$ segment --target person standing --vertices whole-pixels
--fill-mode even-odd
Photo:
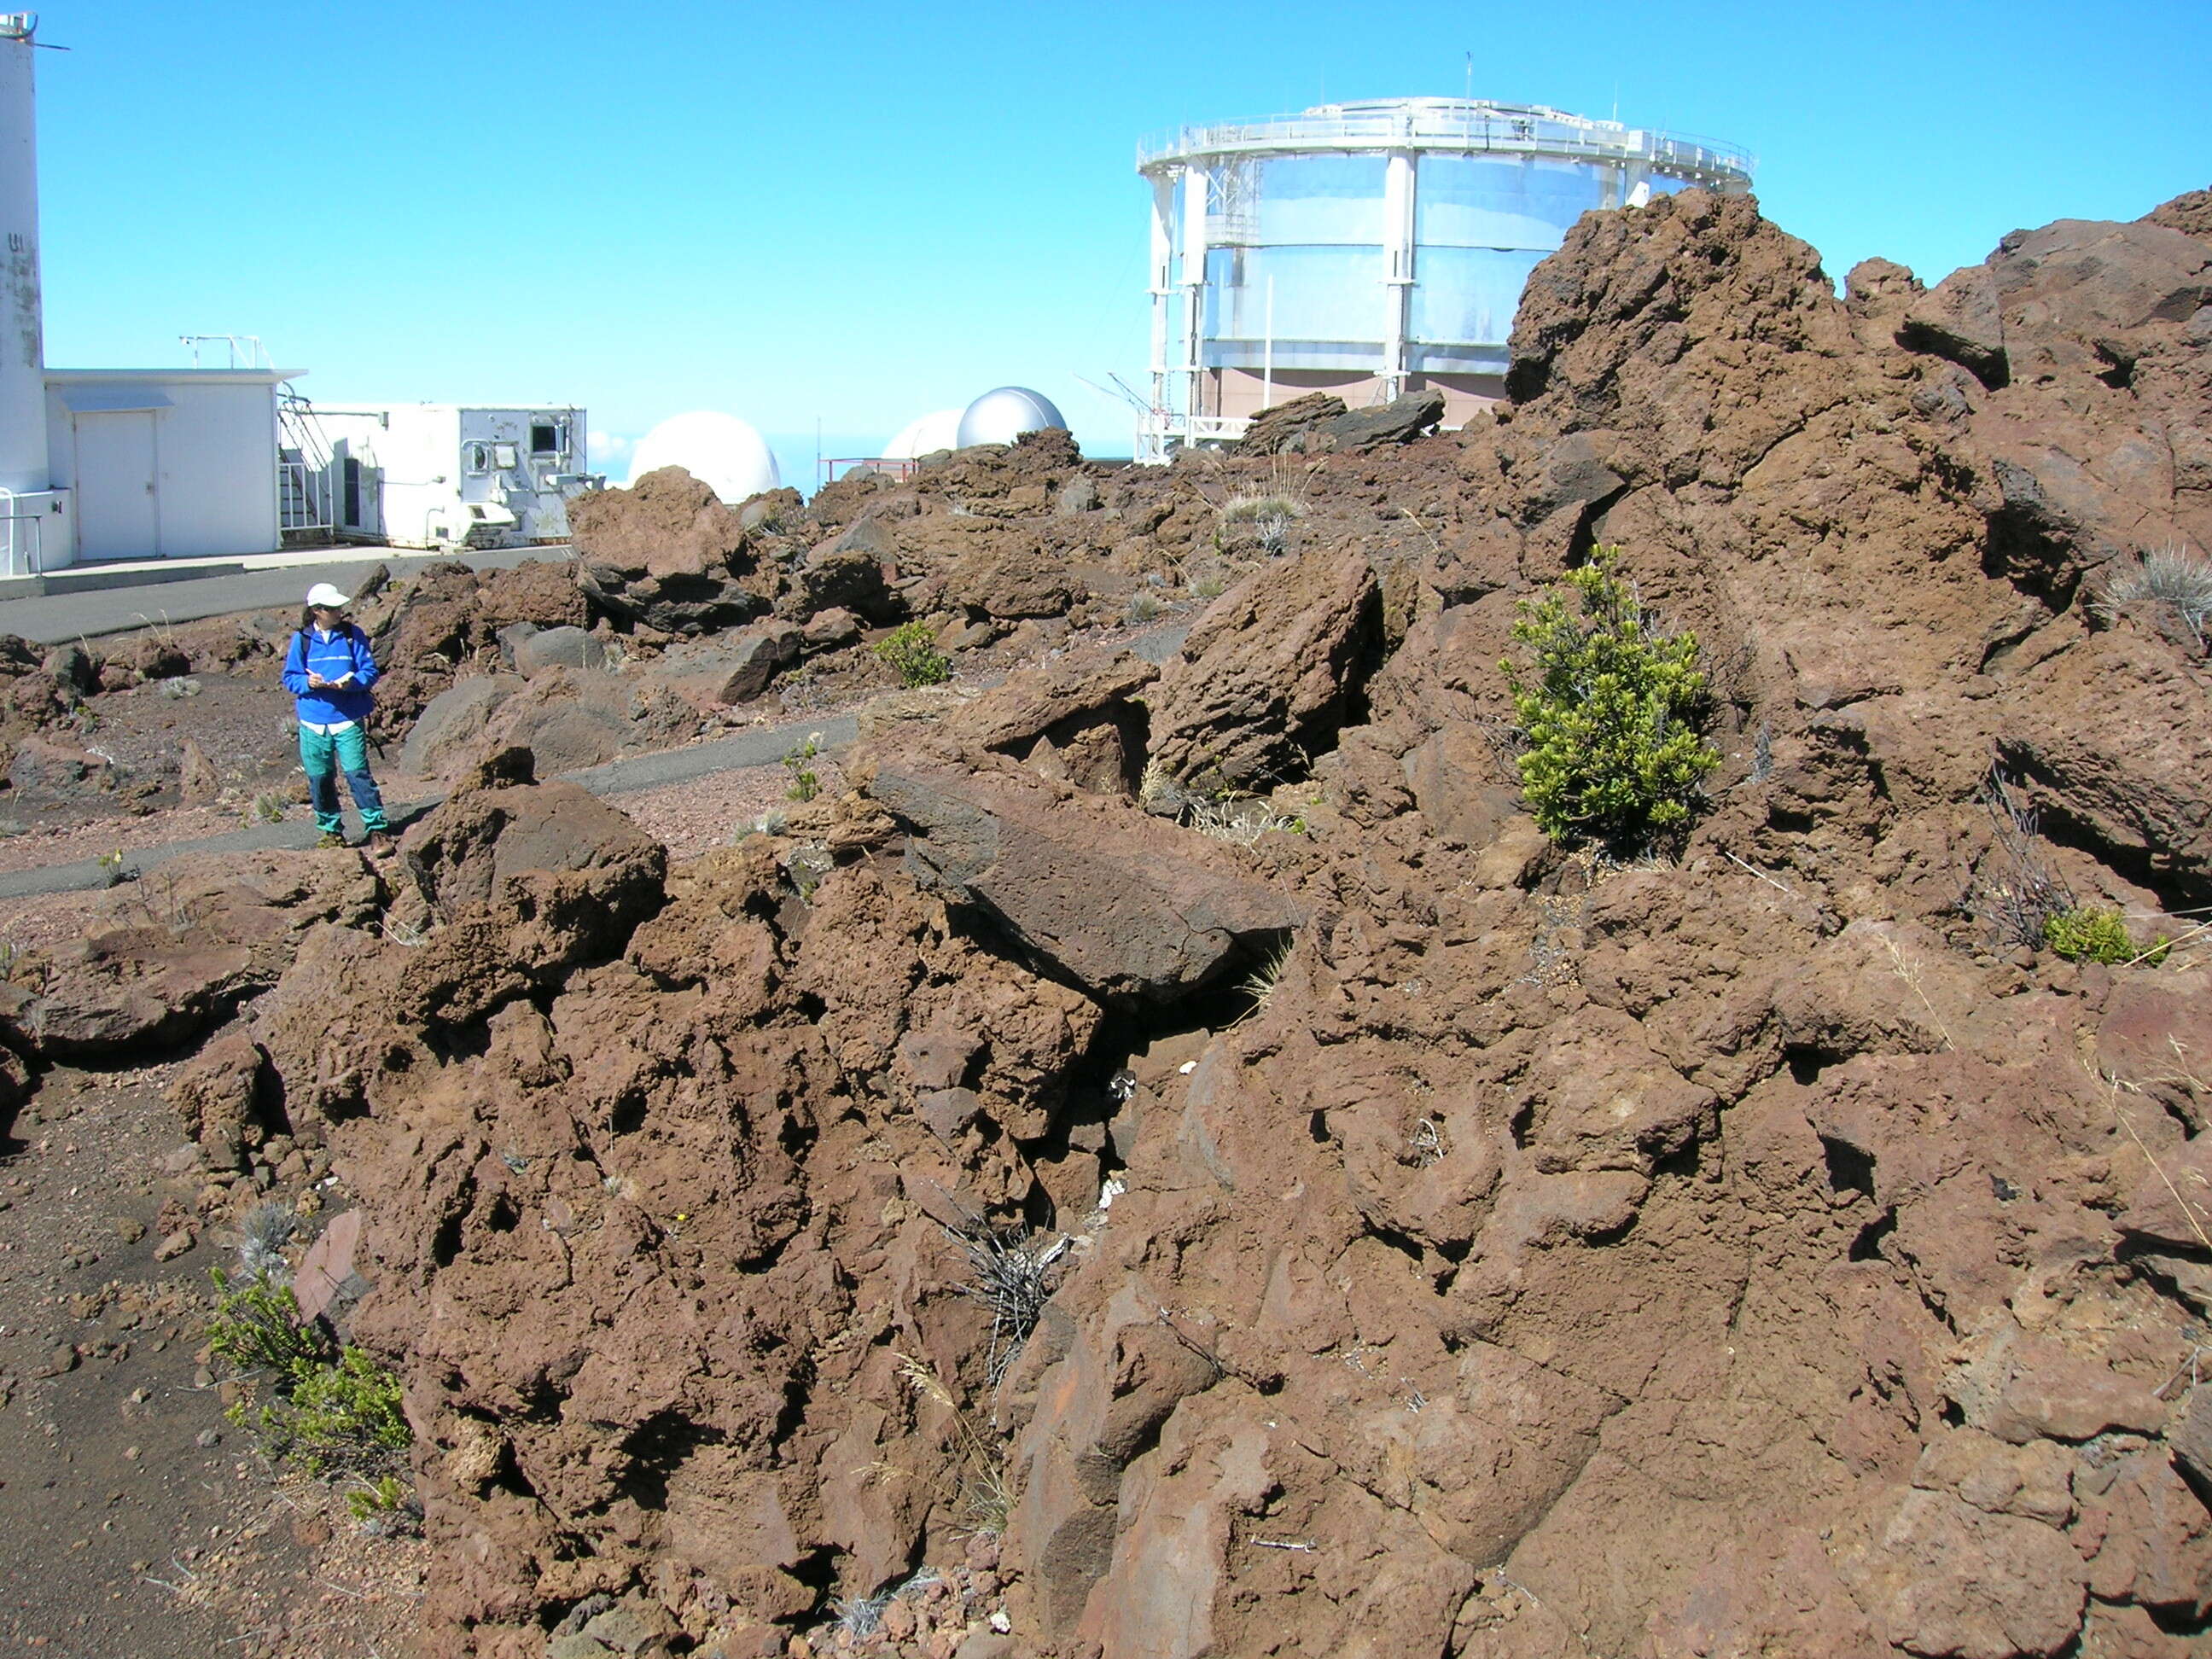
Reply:
[[[373,703],[370,689],[380,674],[366,634],[343,615],[349,599],[328,583],[317,583],[307,592],[301,626],[291,640],[282,676],[284,687],[295,696],[301,760],[323,848],[345,846],[336,776],[343,769],[368,836],[365,843],[374,854],[386,853],[394,846],[378,788],[368,766],[366,725]]]

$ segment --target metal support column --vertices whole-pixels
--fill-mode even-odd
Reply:
[[[1175,177],[1164,173],[1152,179],[1150,255],[1150,290],[1152,304],[1148,427],[1160,423],[1170,407],[1170,347],[1172,331]],[[1147,433],[1147,442],[1157,443],[1157,434]]]
[[[1407,374],[1410,300],[1415,278],[1416,165],[1412,149],[1393,150],[1388,157],[1384,198],[1385,324],[1382,373],[1384,398],[1394,399],[1404,394]]]
[[[1180,281],[1185,295],[1183,338],[1183,397],[1181,410],[1188,416],[1202,413],[1201,382],[1210,172],[1205,167],[1193,166],[1183,169],[1181,263]]]

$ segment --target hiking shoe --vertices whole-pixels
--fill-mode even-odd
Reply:
[[[368,835],[364,844],[368,851],[374,856],[380,857],[389,855],[396,849],[396,841],[389,832],[385,830],[376,830]]]
[[[319,838],[316,843],[317,848],[341,848],[348,846],[343,835],[338,831],[325,831]]]

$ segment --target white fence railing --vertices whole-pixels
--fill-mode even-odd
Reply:
[[[277,469],[281,532],[288,533],[333,529],[331,479],[327,470],[309,465],[304,462],[280,461]]]
[[[44,515],[31,514],[0,514],[0,576],[35,576],[43,574],[43,541]],[[27,537],[22,532],[23,526],[30,526]]]
[[[1250,417],[1182,414],[1154,409],[1139,422],[1136,459],[1141,464],[1159,464],[1171,459],[1176,450],[1197,445],[1227,443],[1241,438],[1250,426]]]

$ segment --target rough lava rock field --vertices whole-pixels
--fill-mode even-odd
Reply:
[[[2182,1659],[2212,1642],[2212,677],[2203,611],[2139,596],[2142,557],[2212,546],[2212,192],[2125,224],[2067,221],[2019,234],[1932,290],[1881,260],[1836,283],[1751,201],[1692,192],[1584,218],[1529,283],[1504,404],[1462,433],[1429,433],[1434,411],[1277,410],[1248,453],[1134,471],[1087,464],[1058,433],[729,508],[674,471],[589,503],[573,569],[437,570],[368,601],[407,774],[451,787],[380,867],[348,851],[187,858],[91,901],[75,934],[9,954],[0,989],[7,1111],[34,1117],[94,1067],[164,1066],[183,1225],[218,1233],[274,1194],[319,1226],[343,1200],[362,1222],[346,1330],[401,1376],[424,1528],[412,1641],[439,1659],[596,1659],[609,1654],[1173,1659],[1260,1656]],[[1698,635],[1719,767],[1680,844],[1638,859],[1553,845],[1520,798],[1505,677],[1517,606],[1605,544],[1665,623]],[[266,678],[272,625],[248,621],[74,661],[1,652],[12,793],[41,821],[264,787],[250,744],[185,776],[85,751],[85,710],[125,733],[161,680]],[[746,723],[854,704],[861,734],[827,781],[688,857],[556,773]],[[2169,952],[2112,965],[2063,959],[1992,925],[2024,865]],[[952,686],[901,690],[872,644],[915,619],[951,659]],[[1159,666],[1123,650],[1129,627],[1188,608],[1195,625]],[[264,1651],[338,1651],[297,1617]],[[1272,529],[1231,504],[1269,490],[1291,498]]]

